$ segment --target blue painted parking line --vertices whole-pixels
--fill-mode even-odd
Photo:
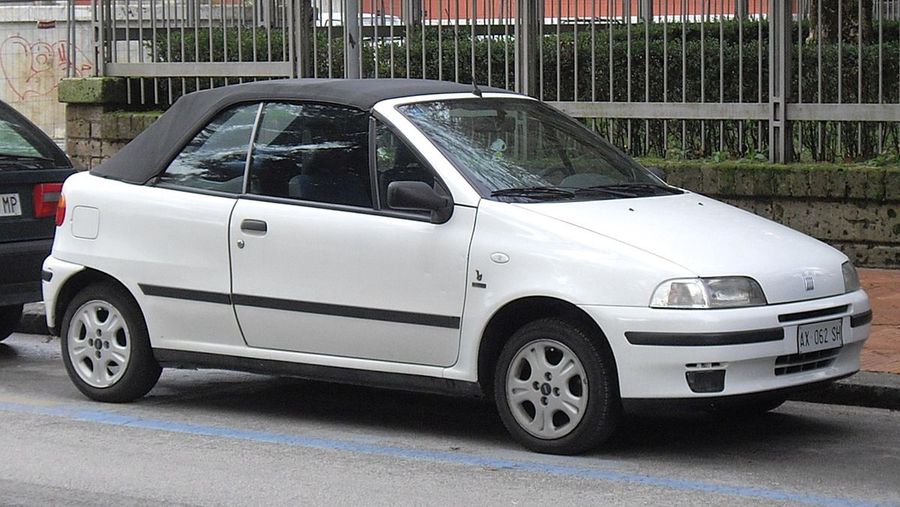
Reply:
[[[878,504],[859,500],[824,496],[758,487],[728,485],[619,471],[615,470],[551,464],[522,460],[494,458],[480,455],[380,445],[354,441],[312,437],[154,419],[102,410],[89,410],[78,407],[32,405],[0,401],[0,411],[48,416],[115,426],[282,445],[304,448],[336,451],[464,466],[473,466],[613,482],[765,500],[829,506],[873,506]]]

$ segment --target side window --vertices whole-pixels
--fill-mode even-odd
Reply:
[[[376,172],[378,180],[378,187],[381,204],[384,209],[390,209],[386,201],[387,189],[390,183],[396,181],[419,181],[424,182],[430,186],[434,186],[435,178],[431,170],[406,143],[384,124],[379,122],[376,127]],[[415,212],[427,216],[430,212]]]
[[[265,106],[257,137],[253,145],[250,173],[250,191],[254,194],[360,207],[372,207],[371,187],[368,166],[368,113],[350,108],[319,104],[270,103]]]
[[[233,107],[219,114],[200,132],[191,141],[171,163],[158,181],[164,184],[234,193],[242,193],[247,152],[258,110],[260,104],[246,104]]]

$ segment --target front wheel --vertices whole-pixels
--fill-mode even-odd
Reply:
[[[2,341],[12,334],[18,326],[23,313],[23,305],[13,305],[9,306],[0,306],[0,341]]]
[[[495,371],[494,384],[495,399],[502,421],[513,437],[526,447],[537,452],[556,454],[576,454],[592,449],[607,439],[616,428],[621,410],[612,355],[580,328],[562,320],[549,318],[531,322],[514,333],[501,352]]]
[[[148,334],[140,309],[129,293],[121,287],[109,284],[97,284],[88,286],[77,294],[69,305],[63,318],[60,336],[63,359],[70,379],[83,394],[94,400],[108,402],[126,402],[142,397],[155,385],[161,373],[161,369],[153,356]]]

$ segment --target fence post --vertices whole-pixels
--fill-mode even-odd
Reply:
[[[68,0],[67,4],[66,39],[66,77],[74,77],[75,63],[76,53],[75,49],[76,43],[76,27],[75,23],[76,15],[75,3],[74,0]]]
[[[95,63],[94,72],[94,76],[104,76],[105,72],[106,56],[105,52],[106,40],[106,26],[105,17],[102,15],[105,4],[104,0],[91,0],[91,21],[93,36],[92,46],[93,52],[93,58]]]
[[[640,0],[639,7],[640,19],[652,23],[654,14],[653,9],[653,0]]]
[[[404,16],[403,20],[407,30],[410,30],[414,27],[419,26],[422,20],[423,14],[422,4],[421,0],[404,0],[404,3],[402,11]]]
[[[345,6],[344,13],[346,18],[342,20],[344,31],[343,41],[344,45],[344,60],[345,78],[352,78],[357,79],[361,77],[360,61],[361,55],[360,23],[359,18],[360,0],[345,0]]]
[[[313,33],[312,26],[314,22],[314,14],[310,0],[295,0],[288,4],[292,6],[293,14],[293,30],[289,30],[295,38],[293,46],[295,49],[295,53],[293,62],[294,66],[294,77],[308,77],[312,75],[312,53],[313,49],[312,40]]]
[[[517,0],[516,5],[515,34],[515,88],[516,92],[535,97],[539,97],[540,75],[540,30],[544,15],[544,1]]]
[[[781,0],[769,0],[769,152],[769,160],[773,163],[789,163],[793,157],[791,125],[786,116],[786,110],[789,106],[791,91],[792,53],[792,2]]]

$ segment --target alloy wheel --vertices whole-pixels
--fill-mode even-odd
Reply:
[[[118,309],[106,301],[92,300],[83,304],[74,312],[67,336],[69,357],[76,373],[85,383],[95,388],[106,388],[112,386],[124,375],[131,357],[132,347],[131,336],[126,321]]]
[[[588,404],[589,392],[585,370],[577,355],[570,349],[558,341],[546,339],[529,342],[517,351],[510,363],[506,378],[506,397],[510,411],[520,426],[531,435],[541,439],[558,439],[572,432],[584,416]]]

